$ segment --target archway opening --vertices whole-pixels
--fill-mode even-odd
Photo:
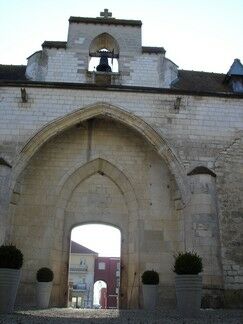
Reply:
[[[92,223],[77,226],[71,230],[68,280],[69,284],[69,306],[76,308],[119,308],[120,269],[121,241],[121,233],[119,229],[113,226],[104,224]]]
[[[112,53],[111,54],[107,48],[102,48],[97,51],[96,56],[92,56],[89,61],[88,71],[94,72],[92,71],[97,71],[97,67],[100,63],[100,56],[102,53],[106,53],[107,55],[108,65],[110,66],[111,70],[111,72],[118,72],[119,70],[118,59]],[[95,55],[94,53],[93,55]]]
[[[100,60],[102,56],[106,58],[105,60],[108,64],[110,68],[109,67],[106,71],[110,70],[110,72],[118,72],[119,68],[118,64],[119,54],[119,45],[115,38],[108,33],[102,33],[93,39],[90,45],[89,50],[89,55],[90,57],[88,69],[90,71],[104,71],[103,69],[101,70],[97,70],[97,66],[102,62]],[[103,63],[105,62],[102,59]]]
[[[94,287],[93,304],[93,308],[96,309],[106,309],[107,307],[107,286],[106,282],[102,280],[99,280],[94,283]]]
[[[140,287],[139,274],[149,266],[150,251],[154,251],[154,246],[158,246],[157,239],[163,251],[156,250],[156,260],[162,260],[156,267],[166,281],[171,270],[163,266],[169,264],[168,257],[169,250],[175,251],[180,243],[177,234],[181,232],[182,222],[178,221],[177,211],[174,211],[174,192],[176,192],[176,204],[179,208],[177,190],[166,163],[170,160],[172,169],[183,189],[183,184],[176,158],[161,137],[142,119],[115,106],[100,103],[93,106],[83,108],[63,118],[48,125],[34,136],[24,149],[15,173],[26,165],[26,169],[18,179],[16,190],[21,186],[21,194],[12,216],[14,227],[12,238],[21,237],[21,244],[25,244],[27,231],[33,234],[31,248],[27,251],[31,260],[36,255],[42,255],[43,251],[52,251],[46,254],[46,260],[54,267],[56,283],[53,288],[53,305],[67,306],[68,284],[68,269],[70,234],[73,227],[79,224],[98,222],[115,225],[122,230],[122,275],[119,304],[121,308],[130,308],[139,306]],[[26,225],[26,229],[19,234],[19,220],[18,214]],[[146,220],[146,237],[139,222],[143,216]],[[43,238],[43,247],[39,247],[36,233]],[[55,219],[53,215],[54,210],[48,206],[55,203]],[[172,225],[170,217],[174,217],[173,224],[176,230],[171,231]],[[42,217],[44,221],[36,226],[36,221]],[[53,222],[53,226],[49,226],[48,218]],[[30,200],[34,209],[27,206]],[[30,160],[34,151],[37,156]],[[64,153],[68,160],[64,164]],[[44,178],[44,186],[39,185]],[[139,247],[142,239],[144,245]],[[53,172],[51,177],[47,171]],[[148,254],[143,255],[142,249]],[[152,236],[152,230],[157,232]],[[50,191],[54,195],[47,195]],[[34,211],[35,217],[31,217]]]

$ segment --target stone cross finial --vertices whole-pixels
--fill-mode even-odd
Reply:
[[[104,12],[100,12],[100,16],[106,19],[112,17],[112,13],[111,12],[110,13],[108,9],[104,9]]]

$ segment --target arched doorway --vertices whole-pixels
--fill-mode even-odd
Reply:
[[[185,196],[183,177],[180,179],[181,167],[177,167],[179,163],[165,142],[155,130],[141,119],[111,105],[99,104],[75,112],[43,128],[24,148],[18,164],[14,168],[15,177],[24,168],[18,177],[17,185],[22,188],[16,204],[12,207],[12,225],[9,237],[11,241],[21,247],[26,256],[26,262],[22,277],[24,289],[19,290],[25,294],[26,303],[34,299],[33,279],[37,267],[50,266],[55,271],[55,283],[53,287],[52,304],[59,306],[67,305],[68,283],[68,266],[71,229],[82,223],[101,222],[120,228],[122,235],[121,243],[122,275],[120,295],[120,305],[124,308],[139,308],[140,288],[140,273],[148,267],[152,267],[163,275],[164,285],[172,285],[172,277],[170,263],[174,253],[181,245],[177,234],[183,230],[176,211],[174,202]],[[25,240],[28,232],[28,241]]]
[[[94,304],[99,305],[97,288],[94,284],[96,282],[106,282],[106,290],[102,289],[102,299],[101,308],[119,308],[120,269],[121,257],[120,259],[121,249],[121,233],[119,229],[109,225],[93,223],[91,224],[83,224],[72,229],[70,246],[69,269],[69,305],[73,307],[82,308],[94,308]],[[99,287],[104,289],[104,284]],[[96,291],[93,290],[96,287]]]
[[[92,308],[99,309],[106,309],[107,307],[107,286],[106,282],[102,280],[99,280],[94,283],[94,298],[93,296],[94,303],[94,307]]]

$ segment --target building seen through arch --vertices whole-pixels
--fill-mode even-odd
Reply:
[[[98,254],[95,252],[71,240],[70,254],[69,265],[69,276],[68,280],[69,284],[69,305],[78,308],[93,308],[93,297],[94,275],[95,268],[94,270],[95,259],[97,258]]]
[[[100,295],[100,302],[101,308],[119,308],[119,301],[120,279],[121,274],[120,269],[120,257],[98,257],[95,261],[95,274],[94,278],[95,282],[101,281],[106,283],[106,286],[101,288]]]
[[[121,233],[118,229],[109,225],[92,223],[77,226],[72,230],[71,235],[68,278],[69,291],[68,294],[69,306],[77,308],[119,308],[119,295],[121,276],[120,267]],[[91,246],[96,252],[86,247]],[[73,240],[79,240],[82,244],[76,242]]]

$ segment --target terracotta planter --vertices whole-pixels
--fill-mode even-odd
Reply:
[[[179,312],[185,317],[193,317],[197,316],[200,309],[201,304],[202,288],[202,277],[199,275],[176,275],[175,282],[177,305]]]
[[[143,284],[142,286],[143,292],[143,297],[144,309],[155,309],[157,305],[158,297],[158,285],[147,285]]]
[[[13,312],[18,287],[20,279],[20,270],[18,269],[0,268],[0,313],[9,313]]]
[[[37,307],[40,308],[47,308],[49,307],[50,295],[51,295],[52,287],[53,282],[37,282]]]

